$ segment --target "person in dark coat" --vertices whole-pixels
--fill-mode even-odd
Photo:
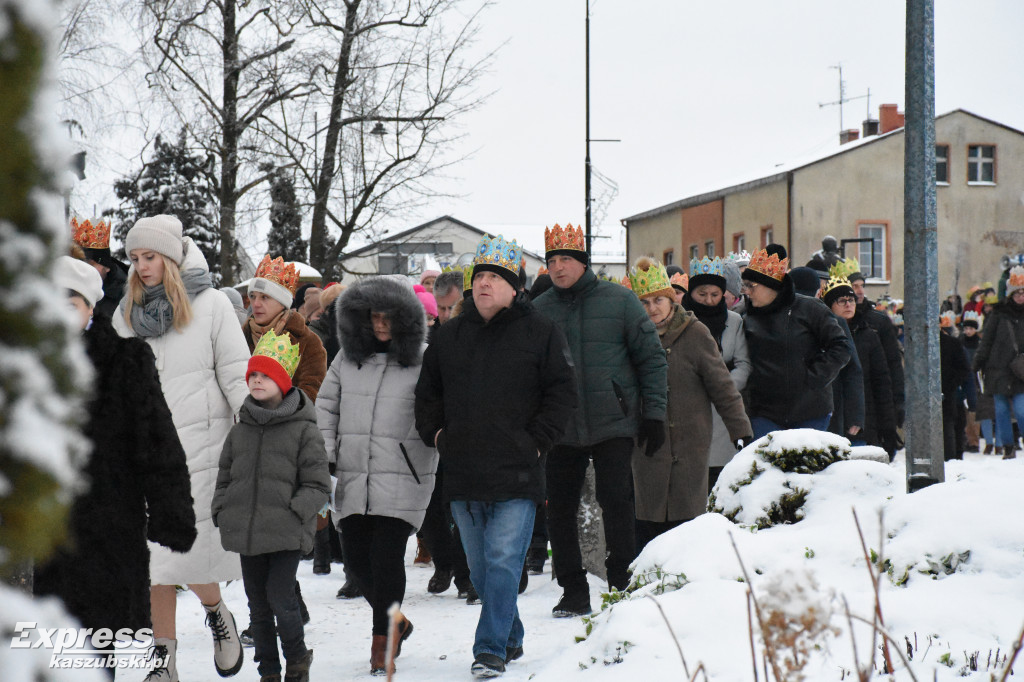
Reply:
[[[878,446],[892,438],[896,428],[890,380],[883,350],[877,333],[868,326],[863,316],[856,307],[856,296],[847,278],[832,278],[822,287],[822,300],[837,315],[848,323],[854,340],[858,359],[863,371],[864,421],[859,433],[851,434],[851,441],[855,444],[865,444]]]
[[[786,272],[787,258],[761,250],[755,252],[742,275],[747,302],[744,324],[752,367],[749,408],[754,439],[778,429],[808,428],[826,431],[833,408],[831,384],[850,359],[846,336],[833,315],[819,303],[795,293],[792,281]]]
[[[577,401],[576,379],[564,336],[556,324],[535,311],[526,294],[517,291],[522,248],[500,236],[482,241],[473,264],[472,298],[465,300],[463,313],[442,325],[424,355],[421,373],[415,390],[416,427],[425,445],[436,446],[445,466],[444,493],[459,528],[475,588],[483,601],[473,649],[472,672],[479,677],[501,675],[508,663],[522,656],[524,629],[517,610],[517,591],[533,529],[536,505],[544,499],[543,457],[560,441]]]
[[[980,452],[981,420],[980,413],[982,397],[980,387],[976,373],[972,372],[970,380],[972,391],[975,397],[975,409],[970,411],[968,415],[965,435],[966,443],[965,451],[976,453]],[[981,338],[979,333],[980,325],[980,317],[978,313],[965,307],[961,322],[962,333],[958,338],[962,345],[969,365],[973,365],[973,360],[977,350],[980,346]]]
[[[981,343],[974,358],[973,369],[982,373],[982,383],[985,394],[993,396],[995,404],[995,424],[998,434],[997,439],[1003,444],[1003,458],[1010,459],[1015,457],[1016,445],[1011,422],[1011,409],[1019,424],[1024,423],[1024,381],[1011,370],[1010,364],[1024,347],[1024,267],[1015,266],[1008,277],[1006,284],[1007,298],[996,304],[985,318]]]
[[[142,340],[119,337],[108,318],[95,312],[94,306],[103,295],[102,280],[93,266],[64,256],[55,267],[56,285],[67,290],[69,301],[81,317],[86,354],[95,369],[94,384],[83,433],[94,447],[83,472],[89,488],[73,501],[68,518],[68,544],[35,570],[34,593],[60,596],[69,612],[87,628],[136,629],[151,627],[149,553],[147,538],[177,552],[188,552],[196,537],[195,517],[185,456],[160,386],[153,351]]]
[[[965,401],[969,401],[971,410],[976,408],[975,399],[971,384],[971,371],[962,345],[951,333],[954,326],[955,313],[947,310],[940,318],[940,364],[942,395],[943,439],[944,460],[963,459],[964,443],[964,429],[966,425],[966,412]]]

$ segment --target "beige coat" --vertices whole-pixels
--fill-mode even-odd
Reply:
[[[706,511],[709,457],[712,434],[712,404],[722,417],[732,440],[750,437],[752,433],[742,400],[710,332],[693,314],[677,306],[673,317],[661,339],[668,360],[668,437],[665,444],[651,457],[646,456],[642,448],[634,451],[632,462],[637,520],[657,522],[690,520]]]

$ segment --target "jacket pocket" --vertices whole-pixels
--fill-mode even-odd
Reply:
[[[615,396],[619,406],[624,416],[628,417],[630,413],[630,408],[622,388],[618,383],[613,380],[612,385]]]
[[[415,469],[411,459],[403,443],[399,443],[399,447],[404,460],[406,464],[417,484],[422,483]]]

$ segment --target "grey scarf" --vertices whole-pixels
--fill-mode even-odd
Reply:
[[[145,286],[142,305],[133,305],[130,318],[132,329],[139,338],[160,337],[173,327],[173,310],[162,283],[154,286]],[[181,278],[190,301],[204,290],[212,286],[210,273],[200,267],[181,271]]]
[[[298,410],[300,401],[298,393],[300,390],[293,387],[284,397],[282,401],[277,407],[270,409],[264,407],[257,401],[250,396],[245,399],[245,407],[256,423],[260,425],[265,425],[272,419],[276,417],[287,417],[292,415]]]

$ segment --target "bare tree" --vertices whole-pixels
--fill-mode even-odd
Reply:
[[[258,126],[270,108],[293,98],[302,98],[310,91],[311,79],[288,54],[295,42],[293,32],[305,16],[300,5],[290,0],[144,0],[142,12],[143,23],[151,39],[145,49],[151,85],[158,88],[194,142],[218,159],[219,172],[212,179],[219,195],[220,267],[224,284],[233,284],[237,270],[236,227],[240,199],[268,177],[259,167],[265,160]]]
[[[305,59],[321,66],[315,70],[315,92],[304,100],[284,103],[269,123],[284,161],[295,166],[313,205],[310,241],[310,264],[322,272],[331,272],[353,235],[371,229],[383,216],[394,216],[437,194],[427,183],[457,161],[446,153],[459,135],[453,131],[456,120],[484,100],[474,87],[493,53],[474,58],[468,57],[486,2],[465,3],[458,0],[302,0],[308,23],[316,30]]]

